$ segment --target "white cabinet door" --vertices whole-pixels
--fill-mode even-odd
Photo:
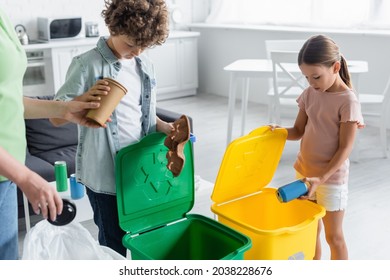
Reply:
[[[151,49],[147,53],[153,64],[155,69],[157,82],[158,96],[165,93],[174,92],[180,90],[180,62],[179,47],[178,40],[169,40],[161,46],[157,46]]]
[[[197,40],[198,34],[192,33],[188,36],[188,32],[183,32],[184,35],[177,35],[170,38],[161,46],[157,46],[151,49],[146,50],[146,54],[149,56],[153,63],[155,68],[157,83],[157,99],[160,100],[191,95],[195,95],[198,87],[198,70],[197,47]],[[51,54],[53,73],[54,89],[56,93],[64,83],[68,69],[73,57],[95,47],[97,42],[91,42],[91,45],[87,44],[76,46],[60,46],[51,48]]]
[[[72,60],[76,56],[93,48],[96,45],[85,45],[87,46],[68,47],[52,48],[52,59],[53,73],[54,87],[56,93],[60,87],[64,84],[66,76],[67,71]]]
[[[181,52],[180,57],[181,55],[181,85],[182,89],[196,89],[198,86],[198,69],[197,46],[197,38],[187,38],[180,40]]]
[[[198,85],[197,37],[187,37],[185,38],[176,38],[168,39],[162,46],[158,46],[147,51],[147,53],[154,65],[156,73],[157,85],[157,99],[160,100],[191,95],[195,95]]]

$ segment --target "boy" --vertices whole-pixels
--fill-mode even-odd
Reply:
[[[111,121],[107,123],[107,128],[93,129],[79,127],[79,141],[76,164],[76,172],[77,180],[84,184],[94,213],[94,220],[99,229],[98,239],[100,244],[111,248],[126,257],[126,249],[122,244],[122,237],[126,234],[119,226],[116,197],[114,166],[115,155],[122,148],[138,141],[146,135],[157,130],[169,135],[173,129],[172,124],[164,122],[156,116],[156,84],[153,67],[147,57],[140,54],[147,48],[163,44],[169,35],[168,11],[164,0],[107,0],[102,15],[111,35],[107,38],[101,37],[95,48],[73,59],[68,71],[66,81],[57,94],[57,99],[64,100],[72,99],[88,101],[99,100],[101,95],[109,94],[108,83],[100,79],[106,77],[113,78],[123,85],[128,91],[112,114]],[[57,119],[52,121],[58,124]]]

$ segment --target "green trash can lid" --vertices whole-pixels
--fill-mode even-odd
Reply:
[[[165,134],[156,132],[148,135],[136,143],[128,146],[120,150],[117,154],[115,160],[116,164],[115,169],[118,213],[120,226],[124,231],[133,234],[139,233],[163,226],[170,223],[184,218],[188,212],[192,209],[194,202],[194,172],[192,146],[190,140],[184,145],[185,164],[179,176],[174,177],[172,173],[166,166],[168,162],[166,155],[168,149],[164,144]]]

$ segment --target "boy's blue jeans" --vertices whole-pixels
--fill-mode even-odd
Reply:
[[[2,181],[0,184],[0,250],[0,260],[18,260],[18,224],[17,201],[17,191],[16,186],[13,182],[9,181]]]
[[[86,188],[90,203],[94,213],[94,221],[98,228],[99,228],[98,239],[100,245],[106,246],[114,250],[126,258],[127,249],[122,245],[122,239],[126,233],[126,232],[121,229],[119,225],[118,211],[117,208],[117,201],[116,196],[112,195],[97,193],[92,191],[88,188]]]

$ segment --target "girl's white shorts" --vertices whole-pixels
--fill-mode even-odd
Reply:
[[[308,199],[315,201],[320,205],[321,205],[328,211],[337,211],[346,210],[348,198],[348,184],[336,185],[338,184],[324,184],[317,187],[316,191],[313,196]],[[297,178],[303,178],[303,175],[297,174]]]

